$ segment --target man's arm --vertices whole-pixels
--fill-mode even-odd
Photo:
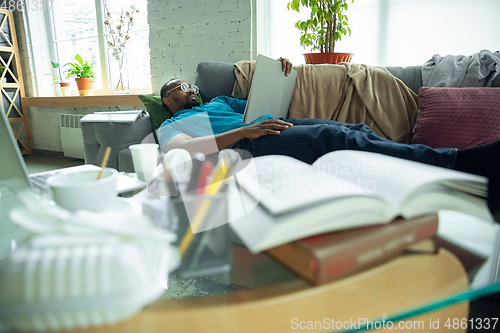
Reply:
[[[215,141],[218,151],[228,148],[244,138],[251,139],[266,135],[279,135],[281,130],[284,130],[294,125],[278,119],[267,119],[257,123],[228,131],[214,136],[210,136],[193,138],[185,134],[178,134],[173,137],[165,144],[164,149],[166,152],[172,149],[177,148],[185,149],[192,154],[199,152],[206,154],[211,154],[215,153],[212,147],[214,147],[213,142]]]

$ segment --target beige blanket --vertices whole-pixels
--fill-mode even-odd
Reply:
[[[400,143],[409,143],[411,132],[415,123],[418,107],[418,96],[401,81],[395,77],[383,67],[378,67],[347,63],[343,63],[336,65],[308,65],[294,66],[298,73],[289,111],[289,118],[312,118],[327,119],[355,124],[364,123],[381,136]],[[233,96],[239,98],[247,98],[250,87],[256,61],[241,61],[235,64],[235,72],[237,80],[233,89]]]

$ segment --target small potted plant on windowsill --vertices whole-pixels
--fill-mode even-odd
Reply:
[[[54,80],[55,84],[59,84],[63,96],[70,96],[71,94],[70,82],[66,82],[63,80],[60,68],[60,64],[57,62],[51,61],[52,67],[55,69],[57,69],[58,75],[51,74],[54,76]]]
[[[75,77],[75,81],[78,87],[79,95],[82,96],[89,96],[93,95],[93,85],[95,74],[94,75],[93,65],[96,63],[90,63],[87,61],[83,61],[82,57],[78,53],[75,57],[77,62],[68,63],[63,66],[70,66],[68,70],[67,78]]]
[[[307,64],[313,64],[330,63],[335,64],[341,62],[350,62],[353,55],[352,53],[342,53],[334,52],[336,41],[340,41],[341,37],[351,33],[348,23],[347,17],[344,13],[348,8],[348,2],[352,2],[355,0],[293,0],[287,4],[287,8],[292,9],[298,12],[301,5],[311,9],[311,18],[305,21],[299,21],[295,23],[295,27],[301,30],[300,44],[305,47],[310,47],[314,50],[319,50],[319,53],[305,53],[304,56]]]

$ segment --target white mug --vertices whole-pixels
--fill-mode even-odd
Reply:
[[[131,153],[135,172],[137,175],[138,179],[145,181],[149,183],[154,177],[154,171],[158,163],[158,149],[159,145],[151,143],[146,143],[144,144],[137,144],[129,146]]]

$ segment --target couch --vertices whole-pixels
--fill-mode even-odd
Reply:
[[[112,151],[107,165],[122,172],[134,172],[129,146],[133,144],[144,142],[155,142],[156,138],[153,134],[154,125],[147,112],[144,112],[134,124],[109,123],[82,123],[82,129],[84,145],[85,163],[98,165],[104,154],[105,146],[112,146]],[[222,62],[203,61],[197,65],[194,82],[199,87],[202,101],[207,102],[218,95],[231,96],[236,77],[234,71],[234,64]],[[417,94],[422,86],[422,66],[410,66],[406,67],[386,67],[390,73],[404,82],[407,87]],[[492,87],[500,87],[500,74],[492,83]],[[431,127],[429,131],[435,131]],[[491,130],[495,132],[496,128]]]

